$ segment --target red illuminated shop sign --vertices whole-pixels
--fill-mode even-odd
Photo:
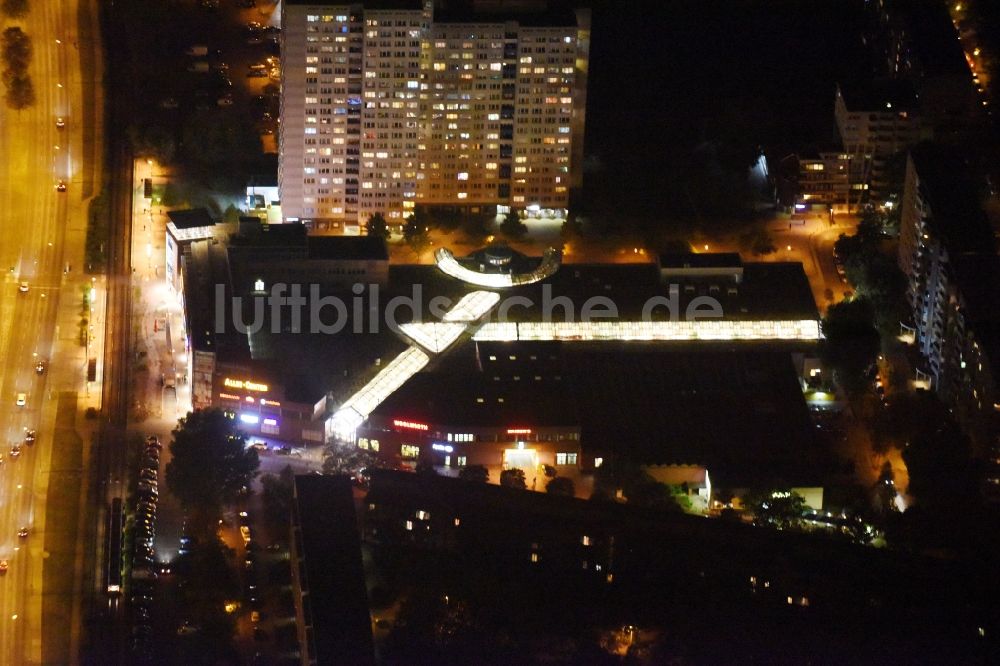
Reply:
[[[426,431],[429,429],[428,425],[420,423],[397,419],[393,419],[393,425],[394,427],[412,430]]]

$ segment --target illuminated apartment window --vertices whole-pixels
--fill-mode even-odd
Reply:
[[[459,172],[457,175],[457,180],[463,181],[467,181],[469,179],[469,175],[468,172]]]
[[[582,545],[587,546],[593,545],[590,537],[586,535],[585,535],[581,537],[581,541]]]
[[[533,563],[537,563],[539,559],[538,554],[539,553],[532,552],[530,556],[530,561]]]
[[[418,520],[429,520],[430,516],[429,512],[422,510],[418,510],[415,515]]]
[[[408,531],[412,531],[413,527],[413,523],[411,520],[407,520],[405,524],[405,529]]]
[[[594,462],[594,464],[595,468],[600,467],[603,463],[603,458],[601,457],[595,457]]]
[[[460,526],[461,522],[460,518],[455,517],[453,523],[455,527]]]

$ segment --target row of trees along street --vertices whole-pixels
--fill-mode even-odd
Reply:
[[[215,663],[230,662],[236,654],[233,644],[235,617],[224,609],[226,602],[238,598],[240,587],[235,568],[235,553],[221,541],[218,532],[225,508],[233,506],[248,494],[250,485],[258,472],[259,460],[255,449],[247,448],[245,438],[235,429],[235,423],[219,410],[197,410],[179,420],[170,445],[171,459],[166,468],[166,483],[171,493],[177,497],[185,511],[187,536],[193,539],[188,551],[179,557],[175,567],[180,595],[188,622],[200,629],[178,639],[177,647],[180,663]]]
[[[909,476],[907,494],[911,504],[901,514],[895,502],[897,493],[891,464],[885,463],[874,490],[877,507],[873,519],[884,531],[888,545],[907,549],[952,551],[978,559],[990,550],[989,542],[1000,526],[997,516],[988,511],[978,487],[980,461],[975,459],[969,438],[949,408],[932,392],[912,389],[907,377],[898,375],[895,368],[908,367],[907,350],[898,339],[900,323],[909,320],[905,278],[895,262],[895,244],[886,239],[885,230],[898,225],[898,211],[888,213],[869,208],[863,212],[855,234],[841,236],[835,243],[834,253],[856,291],[854,296],[830,307],[823,322],[822,358],[848,399],[856,426],[864,430],[873,455],[882,456],[899,451]],[[880,352],[887,360],[889,383],[885,401],[873,396],[873,384]]]
[[[835,380],[850,400],[856,400],[871,386],[879,353],[899,353],[898,335],[900,323],[908,318],[905,296],[906,280],[896,263],[894,246],[886,241],[884,230],[891,220],[873,208],[868,208],[863,213],[854,236],[841,235],[834,245],[835,258],[843,265],[846,276],[855,288],[855,296],[830,306],[823,321],[824,342],[821,351],[825,365],[833,370]]]
[[[486,238],[497,233],[510,241],[524,240],[529,228],[521,220],[517,212],[510,211],[499,225],[495,225],[492,215],[478,214],[461,215],[456,213],[442,212],[431,213],[424,207],[418,206],[406,219],[402,226],[403,241],[419,254],[431,244],[428,232],[433,228],[449,231],[461,230],[474,244],[484,242]],[[382,213],[375,213],[366,221],[366,231],[367,235],[389,240],[391,233],[391,229]]]
[[[33,51],[31,40],[19,27],[14,26],[4,29],[0,51],[0,57],[3,61],[3,70],[1,76],[5,89],[5,101],[8,107],[14,110],[22,110],[34,104],[35,100],[35,94],[32,81],[28,69],[32,59]]]

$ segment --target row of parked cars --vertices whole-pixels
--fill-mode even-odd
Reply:
[[[137,485],[134,530],[134,549],[132,570],[133,652],[140,657],[151,657],[151,642],[152,628],[151,609],[156,575],[155,566],[155,528],[158,497],[158,480],[159,458],[162,446],[157,437],[150,435],[145,441]]]

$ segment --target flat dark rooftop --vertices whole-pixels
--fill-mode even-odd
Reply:
[[[388,261],[388,254],[385,242],[381,238],[366,236],[309,236],[307,240],[308,254],[309,259],[343,260],[358,259],[356,260]]]
[[[220,306],[216,301],[216,285],[224,285],[224,293],[228,295],[228,263],[224,247],[211,241],[202,240],[192,243],[182,258],[185,306],[192,346],[198,349],[216,349],[235,340],[233,335],[216,331],[216,308]],[[229,297],[221,306],[228,313]]]
[[[421,0],[373,0],[375,1],[361,2],[356,4],[362,4],[367,10],[408,9],[419,10],[423,7]],[[324,6],[335,6],[339,7],[350,6],[352,3],[341,0],[284,0],[284,4],[289,5]]]
[[[843,83],[838,84],[847,107],[850,112],[877,112],[881,113],[913,110],[917,105],[917,98],[912,84],[904,80],[898,79],[891,80],[884,79],[875,81]],[[886,106],[891,103],[891,108]]]
[[[821,450],[788,352],[703,347],[669,348],[650,343],[471,343],[452,351],[434,372],[419,373],[374,411],[379,416],[458,426],[464,425],[484,427],[580,426],[583,449],[651,464],[705,464],[718,486],[739,487],[770,483],[820,483]]]
[[[931,225],[941,237],[950,254],[970,252],[995,252],[996,243],[987,218],[981,207],[982,196],[975,174],[961,153],[954,149],[925,141],[911,149],[910,155],[919,178],[921,191],[931,208]]]
[[[543,320],[545,293],[549,294],[549,302],[558,297],[567,296],[575,307],[574,317],[579,318],[582,306],[589,299],[596,296],[608,298],[614,303],[620,320],[641,320],[644,307],[654,297],[670,298],[672,284],[676,286],[678,310],[677,316],[683,318],[688,305],[695,297],[708,296],[716,299],[722,308],[724,320],[760,320],[777,319],[800,320],[818,319],[818,313],[809,283],[799,263],[762,262],[745,264],[741,282],[737,283],[727,276],[692,277],[670,276],[666,282],[661,281],[658,267],[654,264],[565,264],[551,277],[541,282],[501,291],[503,296],[519,296],[531,300],[532,306],[510,308],[506,320],[519,322]],[[651,314],[653,321],[670,319],[670,312],[664,307],[656,307]],[[553,321],[565,320],[564,308],[551,307]]]
[[[307,230],[305,226],[298,223],[276,224],[271,225],[262,223],[256,218],[246,218],[247,224],[242,224],[239,232],[230,236],[228,244],[232,247],[274,247],[297,246],[306,247]]]
[[[729,268],[742,267],[743,263],[739,253],[665,253],[660,255],[659,259],[661,268]]]
[[[315,647],[315,661],[319,664],[374,664],[374,650],[361,550],[361,544],[350,478],[344,476],[295,476],[294,522],[300,531],[295,535],[304,585],[309,586],[306,600],[312,622],[311,638]]]
[[[168,211],[167,215],[170,221],[179,229],[184,229],[211,226],[215,225],[215,220],[212,218],[207,209],[203,208]]]

